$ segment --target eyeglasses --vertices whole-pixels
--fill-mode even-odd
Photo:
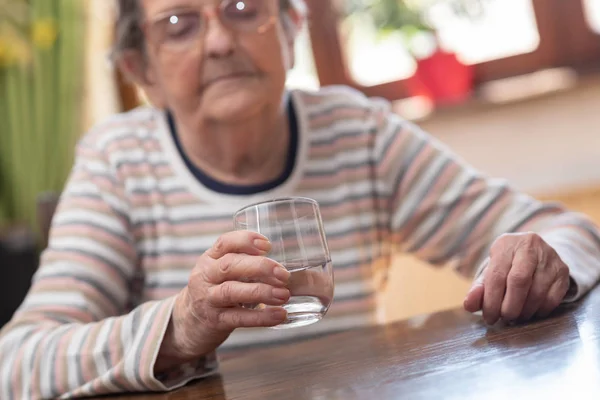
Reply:
[[[174,11],[144,25],[144,30],[149,41],[162,49],[174,51],[186,50],[196,45],[204,37],[210,18],[217,18],[224,27],[234,32],[249,33],[263,33],[276,22],[276,8],[274,2],[269,0],[221,0],[217,5],[206,6],[200,10],[188,10]]]

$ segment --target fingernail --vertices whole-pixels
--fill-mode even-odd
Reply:
[[[282,321],[286,319],[287,317],[287,313],[285,309],[281,308],[273,308],[271,309],[270,310],[271,316],[274,320],[278,320]]]
[[[263,252],[267,252],[271,249],[271,245],[269,241],[262,239],[255,239],[253,242],[254,247],[259,250]]]
[[[290,295],[289,290],[281,288],[275,288],[272,290],[272,294],[274,298],[285,301],[288,300],[288,299]]]
[[[279,280],[284,283],[286,283],[289,279],[291,274],[288,270],[283,267],[277,265],[274,269],[274,276]]]

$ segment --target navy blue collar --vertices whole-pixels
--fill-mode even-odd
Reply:
[[[280,176],[271,181],[256,185],[236,185],[224,183],[213,178],[204,173],[201,169],[194,165],[186,154],[181,144],[174,119],[171,113],[167,111],[167,117],[170,130],[177,149],[189,170],[201,184],[215,192],[232,195],[252,195],[271,190],[282,184],[292,175],[296,161],[298,149],[299,136],[297,118],[293,102],[290,96],[287,107],[290,137],[290,143],[284,171]]]

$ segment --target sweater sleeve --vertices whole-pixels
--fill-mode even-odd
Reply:
[[[374,146],[377,176],[380,186],[384,188],[390,221],[388,227],[392,243],[402,251],[410,253],[434,265],[452,264],[464,276],[473,277],[483,269],[492,243],[502,234],[518,232],[536,232],[553,247],[570,269],[573,285],[565,301],[577,300],[597,283],[600,276],[600,235],[597,227],[584,215],[568,211],[559,204],[543,203],[510,187],[505,181],[488,177],[473,168],[438,141],[414,125],[393,114],[385,102],[375,102],[374,119],[378,128]],[[494,151],[491,147],[485,151]]]
[[[174,298],[144,303],[135,308],[131,307],[131,285],[137,269],[137,255],[130,227],[128,205],[119,180],[102,153],[82,141],[78,147],[77,159],[53,220],[48,248],[43,253],[29,293],[11,320],[0,333],[0,398],[7,400],[93,396],[111,393],[170,390],[214,371],[216,367],[215,357],[212,355],[156,378],[153,372],[155,361],[171,316]]]

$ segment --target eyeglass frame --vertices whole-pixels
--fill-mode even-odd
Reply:
[[[157,17],[152,20],[146,20],[142,21],[141,28],[148,43],[153,43],[158,49],[162,44],[152,40],[152,36],[150,30],[152,26],[167,20],[174,16],[176,16],[178,12],[182,14],[188,14],[194,11],[198,13],[198,18],[202,20],[203,24],[195,41],[198,41],[205,37],[210,20],[215,19],[225,28],[231,31],[263,34],[269,29],[276,24],[279,18],[275,11],[275,7],[269,7],[271,13],[265,22],[257,26],[256,29],[246,30],[239,30],[232,28],[231,24],[223,23],[222,13],[225,8],[233,3],[245,0],[218,0],[215,4],[205,5],[195,8],[191,8],[174,11],[169,11],[162,13]],[[270,0],[256,0],[260,2]],[[269,3],[274,5],[274,2]]]

